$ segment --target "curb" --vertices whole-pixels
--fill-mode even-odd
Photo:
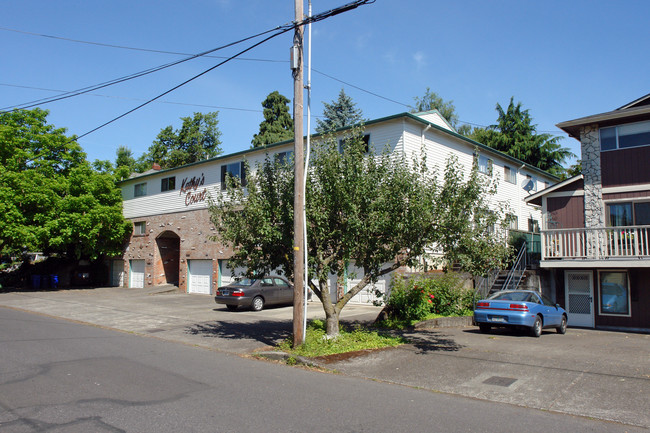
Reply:
[[[444,317],[428,320],[415,324],[414,328],[417,330],[426,330],[438,328],[465,327],[473,326],[473,316],[462,316],[460,317]]]

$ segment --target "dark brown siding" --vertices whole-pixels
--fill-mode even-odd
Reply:
[[[641,147],[601,152],[602,187],[620,186],[650,183],[650,146]]]
[[[549,197],[547,200],[547,210],[550,217],[548,229],[579,228],[584,228],[584,196],[577,196],[575,197]]]
[[[628,273],[630,288],[630,295],[631,301],[630,305],[631,311],[631,317],[626,317],[604,316],[598,315],[599,307],[599,299],[598,276],[596,271],[594,274],[594,282],[595,286],[594,295],[595,301],[594,305],[596,314],[595,319],[595,323],[596,327],[601,326],[622,327],[642,329],[650,329],[650,269],[644,268],[629,269]]]
[[[577,191],[582,191],[584,188],[584,180],[582,179],[578,179],[573,182],[568,184],[563,187],[556,190],[553,192],[558,192]]]
[[[650,191],[637,191],[633,192],[613,193],[603,194],[603,200],[627,199],[641,198],[650,197]]]

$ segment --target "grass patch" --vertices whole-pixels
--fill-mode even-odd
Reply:
[[[357,327],[352,329],[346,329],[342,324],[338,337],[334,339],[326,339],[326,330],[324,322],[320,320],[313,320],[308,325],[304,344],[297,348],[293,348],[291,339],[285,340],[277,346],[278,349],[294,355],[309,357],[315,357],[349,352],[370,349],[375,349],[398,346],[407,342],[404,338],[388,335],[379,331],[361,327]]]

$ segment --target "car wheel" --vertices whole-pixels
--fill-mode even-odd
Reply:
[[[251,305],[251,309],[254,311],[260,311],[262,310],[264,305],[264,301],[262,297],[258,296],[256,296],[253,300]]]
[[[236,311],[238,308],[238,306],[236,305],[226,305],[227,309],[230,311]]]
[[[541,316],[537,315],[535,321],[531,330],[534,337],[540,337],[542,333],[542,321]]]
[[[484,323],[479,323],[479,326],[480,332],[485,333],[489,333],[491,330],[491,325]]]
[[[558,334],[564,334],[566,333],[567,325],[567,317],[564,315],[563,314],[560,326],[557,327],[556,330]]]

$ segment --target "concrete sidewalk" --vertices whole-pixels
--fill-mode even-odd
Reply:
[[[540,338],[498,330],[486,336],[473,327],[413,331],[404,335],[413,343],[397,348],[371,352],[360,356],[321,360],[324,366],[348,375],[368,378],[441,392],[606,420],[650,428],[650,335],[599,331],[570,328],[565,336],[546,331]],[[244,354],[267,348],[291,334],[292,307],[266,309],[261,312],[242,311],[230,312],[220,305],[216,305],[210,296],[181,294],[168,288],[144,289],[101,288],[97,289],[0,293],[0,306],[23,310],[233,353]],[[342,322],[370,322],[378,315],[379,307],[347,305],[342,314]],[[308,318],[325,318],[320,303],[309,303]]]

